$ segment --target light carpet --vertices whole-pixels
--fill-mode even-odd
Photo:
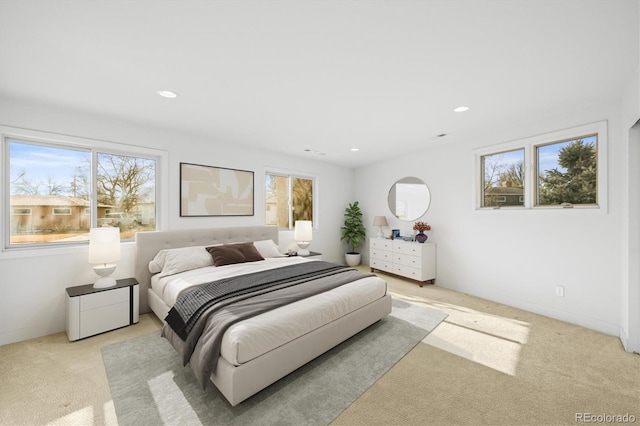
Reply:
[[[448,315],[440,311],[394,299],[392,314],[378,322],[233,408],[212,384],[202,391],[189,367],[183,367],[175,350],[156,332],[101,348],[119,425],[264,425],[268,424],[291,425],[327,425],[334,419],[405,355]]]

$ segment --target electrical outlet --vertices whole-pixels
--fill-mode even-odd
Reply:
[[[560,297],[564,297],[564,287],[562,286],[556,286],[555,288],[555,292],[556,296]]]

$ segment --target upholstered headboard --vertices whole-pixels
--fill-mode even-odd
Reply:
[[[137,232],[135,238],[135,260],[134,275],[140,286],[140,313],[150,312],[147,293],[150,286],[151,273],[148,268],[149,263],[161,249],[208,245],[258,241],[271,239],[278,244],[278,226],[249,226],[242,227],[216,228],[164,231]]]

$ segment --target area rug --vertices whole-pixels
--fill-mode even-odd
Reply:
[[[393,313],[233,408],[212,384],[202,391],[189,367],[183,367],[177,354],[165,339],[155,332],[102,348],[103,358],[118,420],[120,426],[137,425],[327,425],[363,393],[442,321],[447,315],[439,311],[393,299]]]

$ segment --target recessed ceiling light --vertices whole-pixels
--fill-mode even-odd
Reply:
[[[469,110],[469,107],[467,106],[460,106],[456,108],[453,110],[456,112],[463,112]]]
[[[355,152],[359,151],[359,148],[351,148],[350,151]]]
[[[177,93],[167,90],[161,90],[156,93],[159,95],[166,98],[175,98],[177,97]]]

